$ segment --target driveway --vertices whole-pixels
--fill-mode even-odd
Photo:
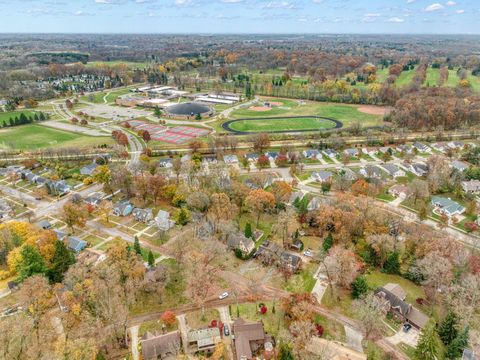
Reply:
[[[362,333],[346,325],[344,325],[346,337],[346,342],[347,346],[354,350],[358,351],[363,353],[362,341],[363,337]]]
[[[138,335],[139,325],[135,326],[134,326],[129,329],[131,337],[131,346],[132,356],[133,360],[139,360],[138,341]]]
[[[182,339],[183,346],[185,354],[189,354],[188,339],[188,327],[186,323],[185,314],[181,314],[181,315],[176,316],[178,323],[179,329]]]
[[[405,333],[402,328],[394,335],[385,339],[389,341],[389,342],[395,345],[397,345],[401,343],[404,343],[410,346],[415,348],[416,347],[419,335],[419,331],[413,328],[411,328],[409,332]]]

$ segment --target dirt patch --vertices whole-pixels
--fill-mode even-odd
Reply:
[[[271,110],[271,108],[266,106],[252,106],[248,109],[252,111],[263,112]]]
[[[371,105],[366,105],[358,107],[358,111],[362,112],[363,113],[374,115],[386,115],[391,112],[392,108],[388,107],[375,106]]]

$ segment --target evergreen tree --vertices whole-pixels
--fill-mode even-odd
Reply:
[[[182,207],[178,215],[178,223],[181,225],[186,225],[188,222],[188,214],[186,210]]]
[[[22,281],[31,276],[37,274],[44,274],[47,270],[45,262],[43,258],[40,253],[36,247],[28,244],[22,246],[20,253],[22,259],[18,265],[19,280]]]
[[[395,251],[389,254],[384,264],[383,269],[384,272],[390,274],[400,274],[400,270],[399,253]]]
[[[355,279],[351,286],[351,292],[353,299],[357,299],[364,295],[368,292],[368,284],[365,277],[361,275]]]
[[[435,328],[435,323],[432,318],[426,325],[423,329],[419,337],[415,351],[415,356],[417,360],[435,360],[437,359],[439,344],[436,333]]]
[[[151,250],[149,250],[147,260],[148,265],[151,267],[153,267],[155,263],[155,261],[153,253]]]
[[[244,234],[246,238],[253,238],[253,234],[252,230],[251,225],[248,221],[245,226]]]
[[[134,250],[137,254],[141,255],[141,248],[138,237],[136,235],[134,239],[134,244],[133,246]]]
[[[333,238],[331,232],[329,232],[327,236],[325,238],[322,245],[324,251],[327,252],[328,252],[333,245]]]
[[[288,344],[284,343],[283,342],[280,346],[279,356],[278,359],[281,360],[294,360],[294,357],[291,348]]]
[[[450,345],[455,338],[457,337],[458,333],[458,318],[454,312],[450,311],[445,318],[441,324],[438,330],[439,337],[446,346]]]
[[[467,326],[462,332],[458,334],[458,335],[450,344],[447,348],[446,354],[446,358],[450,360],[454,360],[460,358],[462,355],[464,349],[468,346],[469,340],[469,327]]]
[[[64,273],[68,270],[69,266],[75,263],[75,257],[73,253],[68,249],[62,241],[55,241],[55,251],[52,259],[52,263],[51,267],[47,271],[47,276],[51,283],[60,283],[63,279]]]

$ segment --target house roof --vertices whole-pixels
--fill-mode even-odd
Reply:
[[[82,250],[87,246],[87,242],[76,237],[72,237],[72,236],[67,239],[67,244],[68,248],[76,252],[80,252]]]
[[[312,177],[316,177],[323,181],[330,179],[333,175],[333,173],[329,171],[320,170],[320,171],[312,173]]]
[[[412,308],[410,310],[406,317],[409,321],[411,323],[421,328],[423,328],[427,323],[429,321],[429,317],[414,307],[410,307]]]
[[[463,206],[456,202],[448,198],[437,196],[433,196],[431,202],[435,205],[440,207],[447,212],[451,214],[455,213],[456,212],[461,212],[465,209]]]
[[[338,153],[338,152],[332,149],[325,149],[323,152],[328,155],[337,155]]]
[[[320,152],[318,150],[312,149],[308,149],[303,152],[304,154],[304,156],[309,157],[315,156],[319,155]]]
[[[468,181],[464,181],[461,183],[464,190],[469,191],[479,191],[480,189],[480,180],[472,180]]]
[[[52,227],[51,223],[47,220],[42,220],[37,223],[37,226],[41,227],[43,229],[48,229]]]
[[[236,356],[237,360],[241,360],[243,358],[251,359],[253,356],[251,347],[249,342],[256,341],[265,340],[265,332],[262,322],[248,323],[244,320],[240,318],[236,320],[233,324],[232,329],[234,336],[235,348]]]
[[[389,291],[396,296],[402,300],[405,300],[406,296],[406,293],[400,285],[395,283],[387,283],[383,288]]]
[[[363,169],[366,174],[370,177],[371,176],[381,176],[382,174],[382,173],[379,167],[371,165],[368,165],[363,168]]]
[[[463,171],[469,168],[469,165],[464,162],[456,160],[455,160],[451,162],[450,166],[460,171]]]
[[[146,360],[162,358],[166,355],[174,352],[173,350],[181,344],[181,339],[179,331],[176,331],[165,334],[154,332],[146,332],[143,336],[141,340],[142,354],[143,359],[147,359]]]
[[[225,160],[223,161],[227,163],[238,162],[238,159],[237,155],[224,155],[223,159]]]
[[[393,308],[402,315],[406,316],[410,310],[411,305],[401,299],[393,293],[383,287],[382,287],[375,289],[374,293],[389,302],[389,303],[392,309]]]
[[[400,170],[398,166],[394,164],[384,164],[383,167],[389,174],[393,175]]]
[[[92,162],[92,163],[81,168],[80,171],[81,174],[92,174],[98,166],[98,164],[94,162]]]
[[[192,330],[188,332],[187,337],[189,342],[195,342],[199,343],[199,346],[203,346],[208,345],[207,342],[211,342],[211,344],[214,344],[213,338],[218,337],[220,337],[220,332],[218,327],[211,327],[213,328],[198,329]]]

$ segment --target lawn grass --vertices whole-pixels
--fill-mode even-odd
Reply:
[[[26,150],[54,147],[70,147],[75,148],[84,147],[91,147],[106,144],[112,144],[114,140],[109,137],[92,137],[78,134],[71,132],[55,129],[35,124],[28,124],[0,130],[0,148],[6,148]]]
[[[220,315],[217,309],[205,309],[204,311],[200,310],[192,312],[186,313],[186,322],[190,328],[195,329],[205,328],[209,326],[212,320],[220,321]]]
[[[436,68],[429,67],[427,70],[426,75],[426,79],[424,85],[426,86],[433,87],[437,86],[440,78],[440,69]]]
[[[326,119],[314,118],[288,118],[286,119],[269,119],[247,120],[238,121],[231,124],[230,127],[234,130],[248,132],[282,131],[312,130],[327,129],[335,128],[335,123]]]
[[[162,325],[163,325],[160,319],[155,319],[153,320],[149,320],[144,322],[140,325],[139,332],[139,337],[141,337],[147,332],[161,332],[163,327]],[[175,331],[177,328],[177,324],[172,325],[174,326],[169,326],[164,329],[169,332],[171,331]]]
[[[26,110],[22,111],[14,111],[4,112],[0,112],[0,123],[1,125],[4,121],[8,123],[8,122],[10,118],[15,119],[15,117],[20,117],[22,113],[26,115],[28,117],[26,118],[32,117],[34,116],[36,112],[34,111],[29,110]]]
[[[415,304],[416,298],[425,298],[425,293],[421,286],[419,286],[408,280],[400,276],[396,275],[388,274],[377,271],[373,271],[366,275],[366,279],[369,286],[372,290],[385,285],[388,283],[394,283],[398,284],[403,288],[407,295],[405,300],[410,303]]]
[[[267,308],[267,313],[262,315],[258,310],[258,303],[243,303],[238,305],[239,314],[241,318],[247,321],[262,321],[266,332],[275,336],[277,336],[280,330],[284,329],[286,325],[285,322],[285,315],[279,302],[275,302],[275,313],[273,313],[273,301],[263,302]],[[233,320],[237,319],[237,305],[231,305],[231,316]]]
[[[330,320],[319,314],[315,314],[314,324],[323,326],[324,332],[322,337],[328,340],[333,340],[343,342],[346,340],[345,327],[338,322]]]
[[[404,71],[399,75],[395,83],[396,86],[401,87],[408,85],[412,80],[414,76],[416,68],[414,70],[410,70]]]
[[[294,293],[310,293],[313,289],[317,280],[313,276],[318,266],[318,265],[312,262],[305,266],[298,274],[294,274],[287,282],[285,286],[285,290]]]
[[[385,192],[383,193],[378,195],[377,198],[378,199],[388,202],[395,200],[395,197],[392,195]]]
[[[358,121],[364,126],[368,126],[381,125],[383,117],[379,115],[373,115],[361,112],[358,110],[359,106],[355,105],[337,104],[311,101],[307,101],[303,106],[287,106],[289,108],[275,107],[268,111],[262,112],[253,111],[248,109],[240,109],[236,110],[231,113],[231,118],[258,117],[287,116],[318,116],[336,119],[343,122],[345,128]],[[275,101],[282,101],[282,99],[267,98],[270,100]]]
[[[451,70],[449,70],[449,75],[447,80],[444,85],[448,87],[456,87],[458,84],[460,80],[460,79],[458,76],[456,68]]]

